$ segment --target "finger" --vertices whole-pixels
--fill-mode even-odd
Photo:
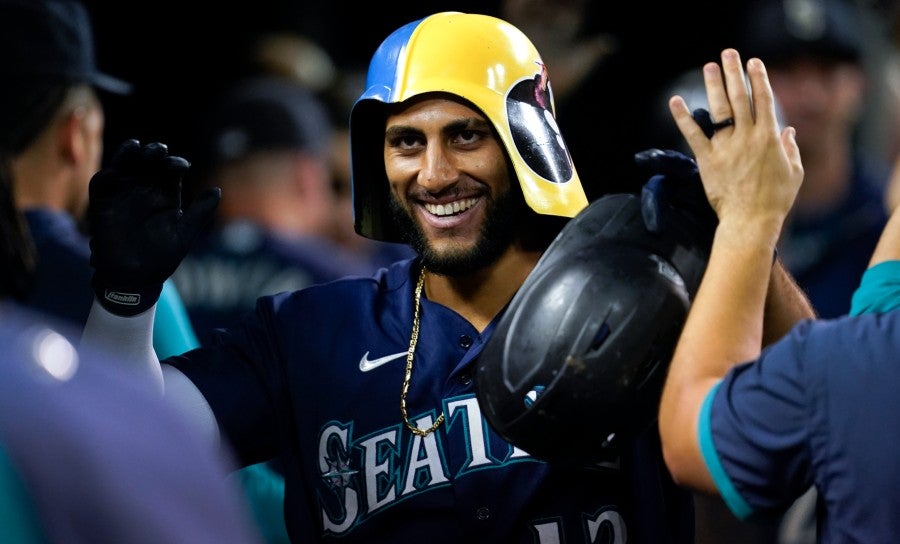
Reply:
[[[110,169],[120,176],[126,176],[138,178],[144,178],[147,173],[158,172],[161,165],[160,161],[166,157],[167,151],[165,144],[153,143],[142,146],[138,140],[132,139],[124,142],[117,151],[110,165]]]
[[[188,161],[182,157],[174,155],[168,155],[162,161],[163,170],[173,176],[183,176],[191,166],[189,161]]]
[[[682,135],[685,139],[695,156],[699,155],[707,150],[710,143],[704,132],[694,119],[684,99],[680,96],[675,95],[669,101],[669,105],[670,111],[677,126]]]
[[[732,113],[725,84],[722,75],[722,71],[718,64],[710,62],[704,65],[702,70],[709,106],[709,112],[713,122],[717,122],[727,119],[732,118]]]
[[[731,47],[722,51],[721,58],[723,71],[726,84],[731,112],[736,125],[750,126],[744,123],[752,123],[753,119],[751,105],[744,72],[738,52]]]
[[[180,209],[182,204],[182,181],[186,173],[190,167],[190,163],[182,157],[171,155],[159,157],[152,170],[148,168],[148,177],[149,183],[161,190],[175,207]]]
[[[159,142],[153,142],[143,146],[140,151],[141,168],[148,170],[160,171],[160,169],[164,169],[164,162],[168,154],[168,148],[166,144]]]
[[[127,164],[134,160],[134,158],[141,148],[139,141],[135,139],[128,139],[121,143],[112,157],[110,164],[111,167],[116,167],[122,164]]]
[[[775,109],[775,102],[774,95],[767,74],[766,68],[760,59],[756,58],[751,58],[747,64],[747,72],[750,83],[753,100],[753,106],[756,123],[768,129],[777,130],[777,117]]]
[[[782,146],[790,162],[795,170],[803,171],[802,161],[798,145],[795,138],[796,134],[794,127],[786,127],[781,133],[781,138]]]

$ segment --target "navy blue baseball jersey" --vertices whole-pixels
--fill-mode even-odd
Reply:
[[[25,210],[24,214],[37,254],[34,289],[25,302],[27,306],[68,321],[75,327],[83,327],[95,297],[90,284],[94,269],[90,266],[90,250],[88,238],[79,229],[74,219],[68,213],[39,208]]]
[[[480,332],[455,312],[422,296],[420,328],[407,400],[409,419],[426,429],[443,413],[446,421],[427,437],[416,436],[402,423],[400,397],[413,322],[415,277],[420,269],[416,261],[407,259],[368,277],[347,278],[295,292],[260,298],[255,313],[217,337],[215,344],[168,359],[197,385],[211,405],[222,430],[245,465],[285,454],[286,486],[286,523],[294,541],[474,543],[556,543],[693,542],[693,512],[689,495],[673,486],[662,464],[656,430],[649,431],[632,451],[608,463],[589,467],[553,465],[535,459],[498,437],[481,415],[472,380],[476,360],[497,322]],[[584,418],[584,433],[591,432],[591,417]]]
[[[726,503],[738,517],[766,517],[779,514],[814,483],[826,512],[819,525],[820,542],[893,542],[900,533],[900,467],[895,458],[900,445],[900,395],[896,394],[900,377],[900,311],[884,314],[802,322],[784,339],[763,352],[757,361],[735,367],[708,396],[701,412],[699,427],[701,448],[708,467]]]

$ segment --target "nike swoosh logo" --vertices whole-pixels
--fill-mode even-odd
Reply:
[[[370,360],[368,357],[370,352],[366,352],[361,359],[359,365],[360,371],[367,372],[394,360],[404,357],[408,354],[405,351]]]

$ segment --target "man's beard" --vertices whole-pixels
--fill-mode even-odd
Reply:
[[[485,220],[475,245],[472,249],[453,251],[446,254],[439,254],[432,249],[421,227],[401,205],[392,193],[390,201],[391,215],[405,237],[405,242],[409,244],[421,258],[424,265],[428,270],[439,274],[453,277],[460,276],[482,269],[496,262],[499,258],[522,233],[522,220],[532,220],[535,214],[528,208],[520,191],[510,190],[489,203]]]

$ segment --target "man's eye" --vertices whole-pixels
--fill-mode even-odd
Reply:
[[[461,143],[473,143],[480,138],[480,132],[473,130],[463,130],[458,133],[456,137],[457,141]]]
[[[389,143],[391,147],[406,149],[416,147],[420,142],[420,138],[413,135],[401,135],[395,137],[391,139]]]

